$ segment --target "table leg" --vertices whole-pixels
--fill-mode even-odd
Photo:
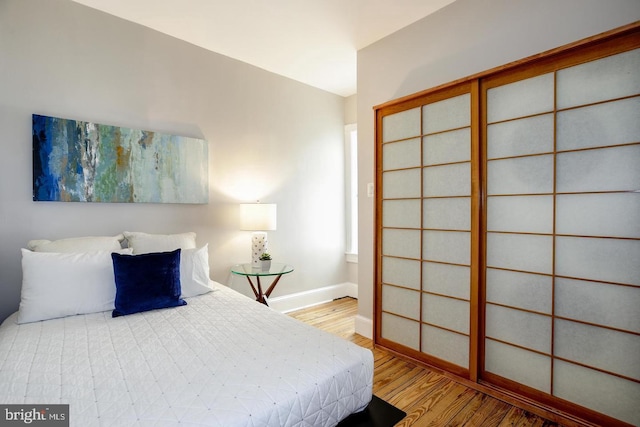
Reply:
[[[257,283],[258,287],[258,291],[259,297],[258,295],[257,301],[262,303],[268,306],[268,304],[265,298],[265,294],[263,293],[260,280],[260,276],[256,276]]]
[[[268,299],[278,283],[284,273],[280,274],[274,274],[275,277],[273,281],[264,293],[261,284],[260,275],[252,275],[256,278],[256,283],[253,282],[249,274],[245,275],[257,301],[265,305],[269,306]]]
[[[275,278],[273,282],[265,293],[266,297],[269,297],[272,292],[276,286],[278,282],[282,276],[282,273]]]
[[[259,300],[259,294],[254,285],[250,277],[251,276],[245,276],[247,279],[256,298],[256,300]]]

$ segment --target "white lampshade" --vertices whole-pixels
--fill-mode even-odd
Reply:
[[[255,203],[251,204],[240,204],[240,230],[259,231],[269,231],[276,230],[276,223],[277,217],[276,204],[270,204]]]

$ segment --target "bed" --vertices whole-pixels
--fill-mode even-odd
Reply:
[[[0,325],[0,402],[4,404],[69,404],[71,426],[334,426],[350,414],[364,409],[372,398],[373,358],[370,351],[272,310],[220,284],[210,281],[204,285],[210,289],[192,296],[179,295],[186,304],[116,316],[112,310],[76,314],[25,322],[17,311]],[[23,296],[29,274],[23,271]]]

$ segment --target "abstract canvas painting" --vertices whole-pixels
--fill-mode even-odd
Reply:
[[[93,123],[38,115],[33,114],[33,201],[42,201],[177,203],[208,203],[208,148],[205,140]]]

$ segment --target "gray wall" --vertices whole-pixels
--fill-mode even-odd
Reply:
[[[343,148],[344,99],[211,52],[67,0],[0,0],[0,207],[0,320],[18,308],[21,278],[20,250],[30,239],[51,239],[88,235],[114,235],[125,230],[164,233],[196,231],[199,245],[209,243],[211,277],[249,295],[245,279],[228,274],[231,264],[249,261],[250,232],[239,231],[238,203],[257,200],[278,204],[278,230],[269,233],[270,249],[276,260],[292,263],[297,270],[282,280],[272,297],[347,282],[347,268],[344,257],[344,219]],[[34,113],[201,138],[209,141],[209,169],[210,203],[206,205],[120,204],[32,202],[31,117]]]
[[[357,94],[344,98],[345,102],[345,124],[351,124],[357,122]]]
[[[624,25],[640,19],[640,0],[484,0],[458,0],[433,14],[358,52],[358,100],[359,194],[366,194],[366,184],[374,181],[374,116],[372,107],[394,99],[443,84]],[[358,276],[359,318],[371,320],[373,316],[374,256],[374,199],[361,197],[359,203],[359,261]],[[371,330],[358,330],[364,334],[371,334]],[[364,321],[355,325],[372,325]]]

